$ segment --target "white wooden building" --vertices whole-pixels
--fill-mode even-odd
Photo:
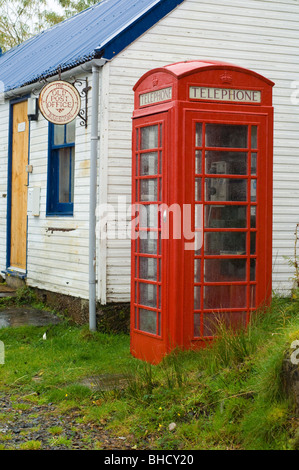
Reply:
[[[91,63],[98,59],[100,74],[100,87],[98,165],[98,205],[107,203],[116,206],[119,198],[131,202],[131,157],[132,116],[134,104],[133,86],[146,71],[164,65],[187,60],[216,60],[228,62],[254,71],[275,82],[274,93],[275,122],[274,143],[274,215],[273,238],[273,290],[287,292],[291,289],[293,270],[284,257],[293,257],[295,227],[299,220],[299,6],[298,0],[194,0],[174,1],[164,0],[105,0],[97,5],[30,40],[0,57],[0,80],[4,85],[5,92],[0,102],[0,270],[4,277],[8,274],[25,277],[27,285],[86,299],[89,295],[88,243],[89,237],[89,201],[92,89],[88,95],[89,122],[86,129],[77,117],[74,142],[75,149],[72,211],[58,215],[49,204],[49,124],[40,113],[37,121],[28,122],[28,137],[29,146],[27,168],[28,185],[22,197],[23,205],[13,199],[21,180],[14,182],[13,172],[19,172],[12,162],[12,144],[16,106],[29,96],[37,97],[43,83],[38,80],[43,77],[50,81],[56,77],[60,66],[63,80],[74,81],[73,77],[91,80]],[[121,235],[115,239],[97,240],[97,299],[101,302],[128,302],[130,298],[130,239]],[[18,242],[25,249],[26,261],[18,261]],[[21,219],[20,210],[27,219],[27,227],[17,227],[17,220]],[[31,209],[36,197],[39,201],[37,214]],[[34,188],[41,188],[36,193],[32,196]],[[15,239],[14,230],[19,238]]]

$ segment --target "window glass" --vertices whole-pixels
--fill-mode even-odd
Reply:
[[[157,279],[157,259],[155,258],[140,257],[139,260],[139,264],[140,268],[139,277],[142,279],[154,281],[158,280]]]
[[[155,232],[141,232],[140,235],[139,247],[140,253],[145,254],[157,254],[157,233]]]
[[[233,205],[206,205],[205,208],[205,228],[247,228],[247,206]]]
[[[215,178],[206,179],[205,188],[206,197],[206,201],[238,201],[242,202],[247,201],[247,179]]]
[[[257,149],[257,126],[252,126],[251,131],[251,145],[252,149]]]
[[[158,125],[153,125],[155,126],[150,126],[142,128],[141,129],[141,150],[153,149],[158,147]]]
[[[141,154],[140,157],[140,176],[144,176],[157,175],[158,173],[158,153],[156,152],[151,152],[149,153]]]
[[[204,308],[209,309],[234,308],[246,308],[247,298],[247,286],[230,284],[232,285],[209,286],[205,286],[204,291]]]
[[[196,123],[196,144],[195,142],[196,147],[201,147],[202,145],[202,123]]]
[[[75,120],[73,122],[67,125],[56,125],[50,124],[49,133],[50,138],[49,147],[49,176],[47,188],[47,215],[73,215],[74,189],[75,163]]]
[[[206,124],[206,147],[216,147],[239,148],[247,148],[248,144],[248,126],[242,125],[213,124]]]
[[[206,154],[206,174],[212,174],[235,175],[247,175],[247,166],[248,154],[245,152],[207,151]]]
[[[63,145],[64,143],[65,130],[65,126],[63,125],[54,125],[54,145],[56,146]]]
[[[140,185],[140,200],[144,202],[154,201],[158,201],[158,183],[157,179],[144,179],[146,180],[141,180]]]
[[[139,318],[139,326],[140,330],[148,333],[155,334],[157,333],[157,313],[154,311],[147,310],[143,309],[140,309],[139,312],[140,317]]]
[[[139,283],[139,304],[143,305],[144,306],[156,308],[157,306],[157,285],[153,284]]]
[[[204,263],[204,276],[206,282],[223,282],[246,281],[246,273],[247,259],[235,259],[206,259]]]
[[[59,203],[67,203],[71,202],[71,185],[70,187],[71,181],[70,175],[71,169],[71,162],[70,149],[66,148],[59,150]]]
[[[210,255],[222,255],[226,256],[233,255],[246,255],[246,232],[210,232],[205,234],[205,254]]]

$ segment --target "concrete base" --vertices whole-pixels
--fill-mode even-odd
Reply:
[[[17,277],[16,276],[6,275],[6,280],[7,286],[12,287],[10,288],[16,289],[27,286],[25,280]]]

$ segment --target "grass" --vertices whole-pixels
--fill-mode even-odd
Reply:
[[[71,326],[67,322],[47,328],[47,341],[43,340],[44,328],[28,327],[0,330],[0,339],[5,345],[5,364],[0,367],[0,394],[8,394],[15,400],[22,398],[27,410],[30,403],[38,404],[53,403],[61,414],[80,408],[82,412],[76,419],[79,424],[105,426],[113,435],[126,437],[136,449],[192,450],[201,449],[299,449],[298,417],[295,416],[293,404],[285,393],[281,375],[282,363],[292,341],[299,338],[299,301],[275,297],[266,314],[257,315],[246,330],[235,333],[219,325],[219,338],[211,346],[199,351],[175,351],[158,366],[152,366],[132,358],[129,353],[129,337],[125,335],[114,335],[89,332],[88,327]],[[53,443],[72,447],[72,441],[63,436],[63,429],[53,427],[51,431]],[[27,442],[24,448],[39,448],[39,442]],[[101,442],[95,442],[96,447],[101,449]],[[168,427],[172,423],[177,425],[173,428]],[[108,380],[110,387],[104,387]]]

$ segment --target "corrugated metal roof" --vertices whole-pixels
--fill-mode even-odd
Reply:
[[[146,31],[184,0],[103,0],[103,1],[28,40],[0,56],[0,79],[4,84],[5,92],[36,81],[43,77],[55,75],[60,67],[62,71],[69,69],[94,58],[103,56],[107,59],[111,59],[138,37]]]

